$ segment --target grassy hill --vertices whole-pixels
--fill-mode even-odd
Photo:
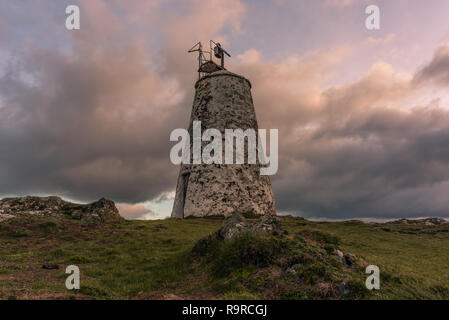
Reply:
[[[121,221],[104,224],[90,223],[56,217],[20,217],[0,222],[0,299],[252,299],[449,299],[449,224],[434,225],[404,224],[367,224],[355,221],[341,222],[314,222],[293,218],[283,218],[282,222],[289,235],[284,239],[269,242],[252,239],[251,247],[245,247],[245,242],[224,245],[211,255],[201,254],[201,245],[214,245],[204,240],[221,226],[222,220],[217,218],[149,221]],[[371,292],[364,287],[364,268],[347,268],[340,265],[333,252],[337,248],[349,252],[379,267],[381,272],[381,290]],[[81,290],[69,291],[65,288],[65,267],[72,264],[79,266],[81,273]],[[286,275],[285,270],[293,256],[292,251],[304,266],[298,279]],[[338,281],[350,283],[351,294],[339,297],[336,293]],[[231,263],[237,249],[252,257],[245,263]],[[45,264],[58,264],[60,269],[47,270],[41,267]],[[288,247],[289,256],[280,256],[281,251]]]

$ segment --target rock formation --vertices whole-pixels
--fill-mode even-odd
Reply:
[[[233,239],[235,237],[241,235],[245,233],[252,234],[264,234],[268,236],[278,236],[286,234],[286,232],[282,225],[280,219],[275,216],[269,215],[265,215],[253,222],[252,223],[245,219],[242,215],[238,213],[234,213],[233,215],[225,219],[222,226],[217,233],[219,237],[225,240]]]
[[[14,217],[30,215],[35,216],[66,216],[78,220],[93,222],[104,222],[122,219],[113,201],[103,198],[95,202],[88,204],[78,204],[67,202],[56,196],[42,197],[26,196],[28,197],[6,198],[0,200],[0,221]]]
[[[216,215],[229,216],[235,213],[250,213],[258,215],[275,215],[275,204],[269,176],[260,175],[260,163],[250,164],[242,164],[182,164],[178,179],[172,217],[177,218],[184,218],[190,216],[212,216]],[[253,129],[257,132],[258,127],[251,92],[251,84],[245,77],[223,70],[202,77],[195,84],[196,91],[191,114],[190,125],[188,131],[192,137],[192,131],[193,121],[201,121],[201,130],[216,129],[220,131],[224,140],[225,134],[225,129]],[[245,160],[247,158],[247,148],[245,148]],[[191,146],[190,150],[193,150],[191,138]],[[203,147],[208,144],[203,142]]]
[[[404,218],[399,220],[389,221],[384,224],[396,224],[417,225],[424,225],[428,226],[439,225],[447,223],[449,223],[449,219],[445,218],[430,218],[410,219],[406,219]]]

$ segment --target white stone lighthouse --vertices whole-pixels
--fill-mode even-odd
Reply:
[[[259,215],[275,215],[275,204],[269,176],[260,174],[260,163],[250,164],[246,160],[243,164],[182,164],[177,182],[176,195],[172,214],[172,218],[184,218],[190,216],[202,217],[219,215],[228,216],[236,212],[244,214],[249,213]],[[224,70],[223,55],[221,67],[210,60],[201,62],[202,51],[200,51],[200,67],[199,72],[207,72],[195,83],[195,94],[188,131],[192,137],[193,121],[201,121],[201,128],[203,132],[208,129],[216,129],[221,132],[224,146],[225,129],[254,129],[257,134],[258,126],[251,93],[251,82],[244,77]],[[247,149],[245,149],[245,159],[247,159]]]

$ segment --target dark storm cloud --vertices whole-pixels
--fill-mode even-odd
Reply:
[[[90,21],[86,18],[83,30],[76,34],[67,32],[67,37],[72,38],[73,51],[65,53],[57,47],[43,48],[32,42],[25,44],[11,42],[2,44],[2,50],[14,52],[14,56],[9,59],[0,81],[1,106],[0,111],[0,194],[56,193],[86,201],[105,196],[121,201],[135,202],[153,198],[163,191],[172,188],[177,175],[167,156],[169,149],[167,138],[172,127],[180,126],[182,117],[188,112],[181,107],[186,94],[176,79],[168,77],[163,78],[149,67],[152,58],[147,47],[138,37],[134,38],[118,27],[99,31],[96,23],[101,25],[103,21]],[[114,42],[103,40],[113,36]]]
[[[33,1],[21,10],[14,10],[14,17],[0,33],[0,195],[58,194],[80,200],[89,201],[105,196],[124,203],[120,206],[132,217],[155,214],[136,202],[150,200],[166,202],[166,194],[175,188],[178,168],[169,161],[169,134],[172,129],[186,126],[190,113],[195,75],[192,65],[193,57],[186,58],[185,50],[199,39],[220,38],[220,30],[226,25],[237,32],[244,8],[239,1],[190,1],[187,14],[184,7],[171,9],[168,15],[158,15],[159,1],[135,1],[123,7],[120,1],[107,2],[118,5],[118,13],[102,0],[80,2],[84,11],[81,31],[69,32],[54,25],[59,17],[33,25],[35,30],[22,38],[15,37],[31,27],[27,22],[27,12],[33,12]],[[436,51],[432,60],[411,76],[400,75],[388,64],[378,63],[360,80],[345,85],[323,86],[351,49],[337,48],[324,52],[316,51],[274,62],[263,61],[257,50],[249,50],[229,65],[230,69],[249,78],[253,85],[253,95],[260,128],[279,128],[279,172],[272,179],[278,210],[309,216],[336,218],[421,216],[430,215],[449,216],[449,111],[442,98],[431,96],[423,105],[413,102],[414,97],[426,96],[425,86],[449,84],[448,46],[443,46]],[[140,28],[156,31],[159,37],[141,33]]]
[[[308,71],[307,65],[312,66],[313,73],[324,74],[329,65],[329,54],[335,56],[335,51],[316,56],[307,61],[298,59],[275,64],[267,64],[257,59],[242,57],[248,63],[241,69],[253,79],[256,104],[259,118],[269,127],[279,127],[280,155],[278,174],[272,178],[278,209],[311,217],[348,218],[355,217],[395,217],[436,215],[449,216],[449,139],[449,110],[441,105],[440,99],[431,99],[427,105],[422,106],[406,103],[407,99],[425,94],[412,78],[397,74],[392,67],[384,63],[377,63],[366,76],[352,84],[321,89],[316,87],[306,88],[304,84],[310,85],[310,75],[305,72],[294,72],[300,68]],[[276,113],[273,112],[273,105],[279,106]]]
[[[140,201],[157,195],[160,191],[170,187],[175,176],[169,168],[167,136],[177,120],[175,106],[183,96],[176,82],[157,78],[150,71],[143,68],[142,57],[127,53],[128,61],[105,53],[95,58],[85,55],[72,59],[59,55],[32,49],[24,59],[29,63],[40,66],[38,71],[28,69],[23,65],[19,66],[31,77],[33,84],[20,81],[7,74],[0,80],[0,90],[3,106],[0,110],[0,138],[2,177],[2,193],[22,193],[62,191],[68,195],[83,199],[93,199],[103,194],[121,201]]]
[[[0,195],[57,194],[83,201],[89,201],[105,196],[121,202],[133,203],[152,199],[174,189],[179,168],[169,162],[170,131],[187,125],[193,93],[195,74],[191,68],[191,61],[186,59],[185,51],[202,33],[191,30],[192,19],[200,21],[194,28],[204,29],[208,37],[228,23],[234,24],[242,8],[237,1],[202,4],[194,0],[188,7],[194,12],[184,17],[185,10],[173,7],[172,17],[158,15],[161,1],[77,1],[81,9],[82,19],[81,30],[66,31],[64,9],[70,3],[34,2],[0,2],[2,23],[8,26],[0,35],[0,111]],[[150,44],[158,38],[145,30],[156,30],[167,42],[156,50]],[[208,14],[215,4],[223,9],[213,18]],[[214,27],[205,28],[213,19]],[[40,20],[36,16],[45,17],[53,18]],[[178,59],[182,51],[183,59]]]
[[[437,49],[434,55],[432,60],[427,64],[417,73],[415,77],[415,81],[419,83],[426,82],[433,82],[440,85],[447,86],[449,83],[449,45],[443,45]]]

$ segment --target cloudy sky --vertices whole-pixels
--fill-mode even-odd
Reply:
[[[188,125],[194,91],[196,60],[187,50],[197,42],[220,41],[232,54],[227,69],[250,78],[260,128],[279,128],[279,170],[272,180],[278,212],[317,218],[390,218],[428,216],[449,216],[449,1],[445,0],[321,0],[132,0],[0,0],[0,198],[8,196],[57,194],[74,201],[87,202],[105,196],[118,202],[122,215],[131,218],[162,218],[170,214],[179,167],[171,165],[169,135],[172,130]],[[65,7],[71,4],[79,5],[81,12],[81,29],[70,31],[65,28]],[[372,3],[380,7],[380,30],[367,30],[365,8]]]

